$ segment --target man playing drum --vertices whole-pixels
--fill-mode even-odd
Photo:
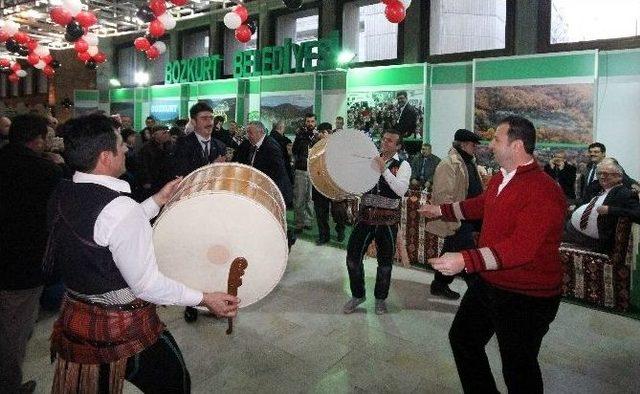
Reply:
[[[381,140],[380,156],[375,158],[373,163],[381,175],[375,187],[363,195],[361,201],[361,207],[355,227],[349,238],[347,249],[347,263],[352,297],[344,306],[343,311],[347,314],[352,313],[365,299],[363,256],[369,244],[376,240],[378,267],[374,294],[376,299],[375,312],[380,315],[387,312],[385,301],[388,295],[390,285],[392,266],[401,207],[401,200],[408,189],[411,173],[411,168],[408,162],[400,160],[397,153],[401,145],[401,136],[396,130],[386,130]]]
[[[51,341],[51,351],[57,358],[52,392],[121,392],[125,377],[144,392],[160,392],[185,393],[190,391],[190,377],[175,341],[158,317],[155,304],[170,304],[188,306],[202,305],[219,316],[236,316],[239,299],[223,293],[202,293],[166,277],[158,271],[149,221],[169,199],[178,185],[179,179],[170,182],[156,194],[140,204],[125,195],[131,192],[128,183],[117,179],[125,170],[124,162],[127,149],[108,116],[90,115],[69,121],[65,128],[66,161],[76,169],[72,181],[63,181],[55,191],[48,208],[50,233],[45,260],[45,270],[59,272],[67,290],[59,318],[54,325]]]

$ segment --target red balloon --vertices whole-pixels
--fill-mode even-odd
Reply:
[[[38,63],[40,59],[41,58],[37,55],[33,53],[30,53],[27,57],[27,62],[32,65],[34,65]]]
[[[9,59],[0,58],[0,67],[10,67],[11,64]]]
[[[15,73],[8,75],[8,80],[12,83],[16,83],[18,82],[20,78]]]
[[[51,63],[52,60],[53,62],[53,57],[51,55],[47,55],[41,58],[41,60],[42,60],[47,64]]]
[[[157,48],[153,46],[151,46],[146,52],[147,57],[150,59],[155,59],[159,57],[160,55],[160,54]]]
[[[82,11],[76,15],[75,18],[80,24],[82,27],[87,28],[93,25],[97,22],[97,18],[96,17],[92,12],[88,11]]]
[[[4,31],[0,30],[0,42],[4,42],[11,37]]]
[[[152,0],[149,2],[149,6],[153,12],[155,16],[159,16],[163,14],[166,10],[166,7],[165,0]]]
[[[88,50],[89,46],[87,42],[84,39],[80,38],[75,42],[74,47],[77,52],[85,52]]]
[[[51,17],[54,22],[60,25],[65,26],[71,22],[73,18],[70,12],[65,9],[66,8],[60,7],[55,7],[51,9],[50,14]]]
[[[87,52],[78,52],[77,55],[78,60],[85,62],[91,59],[91,55]]]
[[[18,62],[14,62],[11,66],[10,69],[16,72],[20,70],[21,70],[21,66]]]
[[[242,24],[243,23],[248,19],[248,10],[242,5],[238,5],[234,7],[233,7],[232,11],[236,13],[240,16],[241,20]]]
[[[27,42],[27,44],[26,45],[29,50],[30,51],[34,51],[37,47],[39,43],[37,40],[31,39]]]
[[[177,6],[182,6],[186,4],[187,2],[187,0],[171,0],[172,3]]]
[[[28,42],[30,39],[30,38],[27,33],[26,33],[19,31],[15,33],[13,38],[20,44],[24,44]]]
[[[238,41],[242,43],[246,43],[246,42],[250,41],[252,33],[251,32],[250,28],[246,25],[242,24],[244,25],[239,26],[235,31],[235,36]]]
[[[104,53],[100,52],[93,56],[94,61],[97,63],[102,63],[106,61],[106,56]]]
[[[140,51],[144,51],[148,50],[151,46],[150,42],[144,37],[139,37],[134,40],[134,47]]]
[[[396,1],[391,1],[387,3],[385,11],[385,15],[388,20],[392,23],[399,23],[403,21],[406,15],[406,11],[403,3],[399,1],[395,0]]]
[[[161,21],[160,21],[156,19],[152,21],[149,25],[149,29],[148,29],[150,34],[155,37],[160,37],[165,33],[165,29],[164,26]]]
[[[45,66],[42,71],[47,77],[51,77],[55,74],[55,70],[50,66]]]

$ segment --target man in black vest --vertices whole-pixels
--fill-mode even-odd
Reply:
[[[371,190],[363,195],[360,203],[361,207],[356,225],[351,234],[348,241],[346,262],[349,276],[352,298],[344,305],[343,312],[347,314],[352,313],[365,299],[363,256],[371,241],[376,240],[378,267],[374,294],[376,299],[375,308],[376,314],[385,314],[387,310],[385,302],[389,291],[393,258],[396,247],[396,239],[398,224],[400,220],[401,200],[408,189],[411,173],[409,162],[399,160],[397,152],[402,143],[400,134],[394,130],[386,130],[381,140],[380,157],[375,157],[375,163],[381,174],[377,185]]]
[[[217,315],[231,317],[237,313],[238,298],[222,293],[202,293],[166,277],[159,272],[152,244],[152,230],[149,222],[174,193],[180,180],[171,181],[157,193],[140,204],[125,195],[131,192],[127,182],[117,179],[124,172],[126,147],[109,118],[103,115],[90,115],[70,120],[65,129],[65,153],[67,161],[76,170],[71,181],[61,181],[49,203],[48,216],[50,235],[44,263],[45,272],[55,271],[61,275],[66,291],[59,319],[55,322],[51,340],[51,351],[57,358],[54,384],[65,386],[62,392],[115,392],[125,378],[144,392],[190,392],[190,377],[174,339],[157,316],[155,304],[168,304],[188,306],[202,305]]]
[[[31,392],[35,389],[35,381],[30,381],[21,386],[22,374],[22,364],[25,354],[27,341],[35,323],[38,313],[38,301],[43,288],[43,280],[41,272],[42,258],[47,244],[46,213],[47,201],[62,176],[61,168],[42,156],[47,128],[46,118],[33,114],[16,116],[10,127],[9,144],[0,150],[0,387],[4,393]]]

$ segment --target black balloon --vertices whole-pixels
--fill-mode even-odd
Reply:
[[[57,69],[61,67],[61,63],[55,59],[51,61],[49,65],[54,69]]]
[[[145,37],[149,42],[152,45],[159,39],[154,36],[153,36],[150,34],[146,34]]]
[[[304,0],[283,0],[283,4],[289,9],[297,9],[301,8],[303,1]]]
[[[252,34],[252,36],[256,32],[258,24],[256,20],[252,19],[249,19],[246,23],[250,30]]]
[[[14,53],[18,52],[18,51],[20,47],[18,43],[12,38],[10,38],[6,40],[5,47],[9,52]]]
[[[91,70],[95,70],[97,67],[97,66],[96,62],[92,59],[91,59],[87,61],[86,60],[85,67]]]
[[[18,50],[19,51],[17,51],[19,55],[24,56],[25,56],[29,55],[30,51],[27,47],[21,46],[20,45]]]
[[[66,27],[66,31],[65,38],[68,42],[74,42],[76,41],[84,35],[84,30],[82,26],[79,22],[78,22],[74,20],[73,21],[69,23]]]
[[[152,10],[149,6],[146,5],[139,8],[136,14],[137,17],[144,22],[148,23],[149,22],[150,22],[157,18]]]

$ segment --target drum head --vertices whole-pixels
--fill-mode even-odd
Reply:
[[[364,193],[372,189],[376,184],[380,177],[380,173],[376,168],[373,159],[380,155],[372,140],[361,131],[353,130],[341,130],[331,135],[327,143],[326,152],[326,162],[327,170],[333,180],[341,189],[350,194],[357,195]]]
[[[280,280],[285,270],[288,256],[287,238],[282,226],[265,207],[248,198],[231,193],[218,191],[194,196],[173,206],[161,215],[155,224],[153,238],[159,268],[166,276],[181,282],[195,289],[207,292],[219,291],[227,293],[227,282],[231,262],[237,257],[247,258],[248,266],[242,279],[242,286],[238,288],[238,296],[241,300],[241,307],[246,307],[263,298],[272,291]]]

